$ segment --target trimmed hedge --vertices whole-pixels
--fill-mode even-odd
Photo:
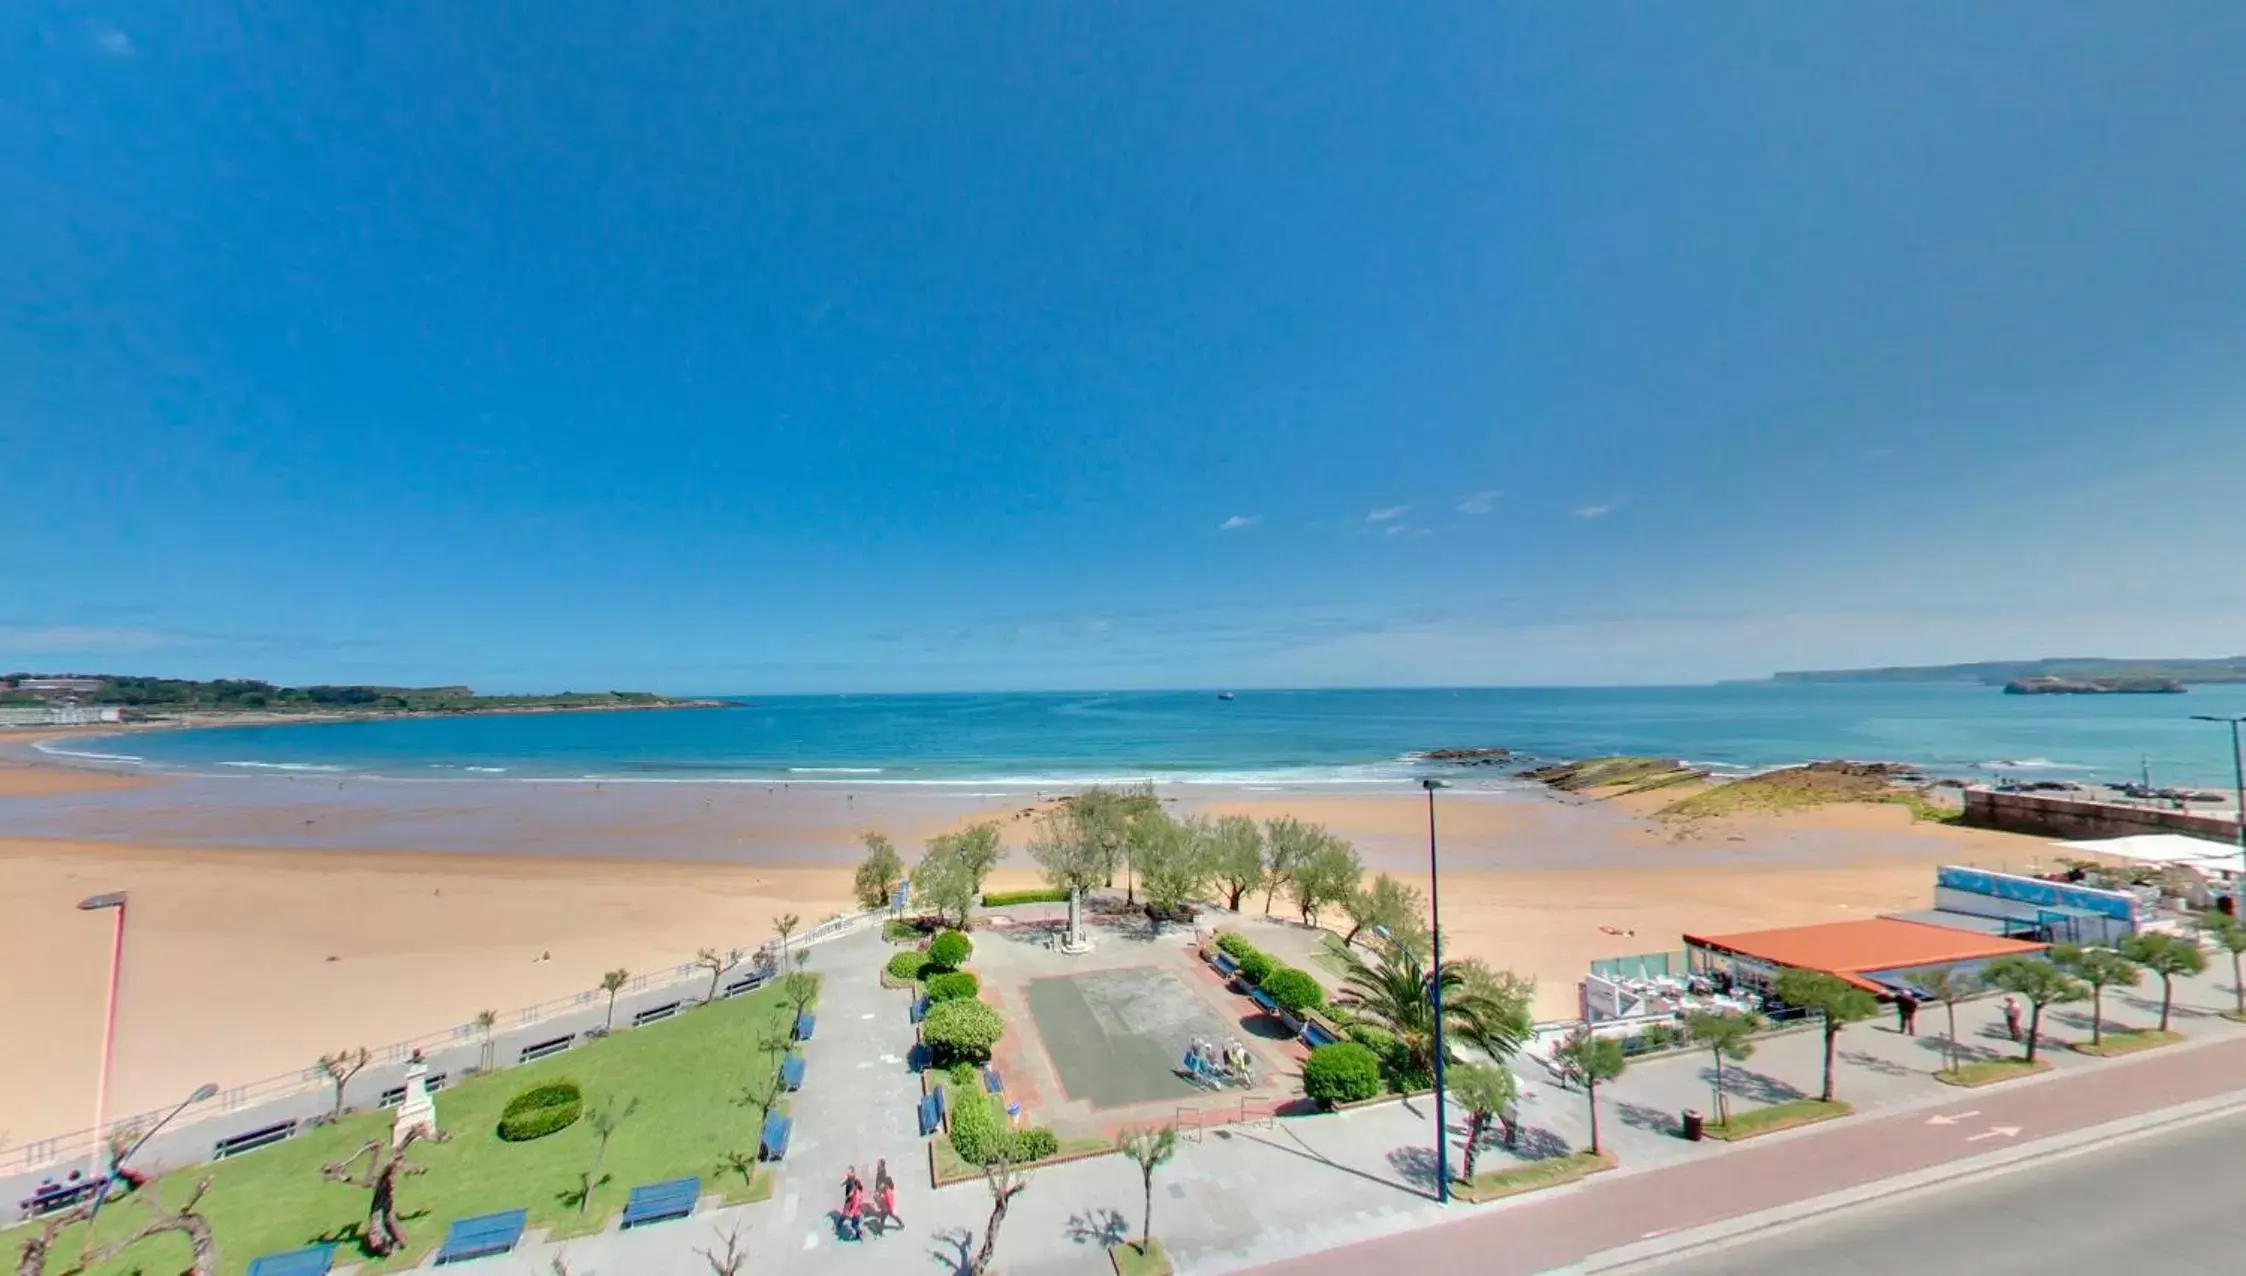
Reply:
[[[932,1002],[973,999],[979,994],[979,979],[974,973],[966,971],[950,971],[933,975],[925,982],[925,993]]]
[[[921,1023],[921,1040],[930,1052],[932,1064],[947,1069],[959,1062],[981,1063],[988,1060],[992,1049],[1004,1031],[1004,1020],[997,1010],[977,1000],[951,1000],[936,1003],[929,1008]]]
[[[1250,953],[1259,952],[1257,948],[1238,934],[1227,931],[1219,934],[1214,942],[1216,948],[1237,960]]]
[[[885,970],[892,978],[902,980],[918,980],[930,962],[925,952],[916,949],[899,952],[893,955],[886,964]]]
[[[1383,1092],[1382,1063],[1370,1049],[1353,1041],[1320,1046],[1312,1051],[1302,1070],[1303,1093],[1323,1108],[1372,1099]]]
[[[510,1142],[527,1142],[555,1133],[575,1123],[583,1113],[583,1097],[579,1085],[569,1080],[558,1080],[533,1086],[521,1092],[509,1101],[503,1110],[497,1132],[500,1139]]]
[[[1014,1132],[1005,1126],[999,1101],[986,1094],[972,1071],[967,1072],[967,1080],[959,1080],[955,1070],[954,1082],[949,1088],[949,1136],[954,1152],[969,1165],[985,1166],[1002,1154],[1018,1165],[1056,1156],[1061,1148],[1057,1135],[1046,1127],[1033,1127]]]
[[[1252,986],[1260,987],[1264,980],[1280,967],[1279,963],[1267,954],[1252,949],[1244,955],[1236,957],[1241,977]]]
[[[1032,1127],[1015,1132],[1012,1138],[1012,1159],[1017,1163],[1026,1163],[1041,1160],[1057,1155],[1060,1150],[1060,1142],[1057,1135],[1047,1127]]]
[[[1066,890],[1039,889],[1008,892],[989,892],[982,895],[980,904],[987,908],[991,908],[1025,904],[1067,902],[1070,893]]]
[[[929,965],[946,970],[956,970],[965,964],[972,954],[973,945],[966,935],[956,930],[948,930],[939,934],[931,941],[926,952]]]
[[[1298,1018],[1306,1012],[1323,1008],[1325,1001],[1324,990],[1311,975],[1296,968],[1279,966],[1268,974],[1260,983],[1261,989],[1284,1010]]]

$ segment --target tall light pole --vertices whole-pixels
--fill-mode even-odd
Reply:
[[[1448,786],[1442,779],[1424,778],[1420,782],[1427,795],[1432,939],[1431,996],[1434,1025],[1434,1077],[1435,1121],[1439,1202],[1447,1204],[1451,1196],[1448,1171],[1447,1119],[1445,1081],[1446,1060],[1445,1019],[1442,996],[1443,967],[1442,963],[1435,802],[1436,789]]]
[[[112,1160],[99,1181],[94,1201],[88,1215],[89,1223],[97,1216],[116,1179],[121,1176],[124,1165],[161,1130],[189,1106],[215,1097],[220,1089],[216,1084],[206,1082],[194,1091],[171,1111],[138,1136],[130,1146]]]
[[[2237,807],[2234,812],[2241,858],[2241,876],[2238,890],[2233,892],[2234,906],[2240,902],[2239,894],[2246,891],[2246,755],[2241,748],[2241,724],[2246,722],[2246,716],[2191,715],[2194,720],[2228,724],[2232,738]]]
[[[98,1071],[93,1146],[89,1176],[98,1179],[103,1171],[102,1160],[106,1150],[106,1102],[112,1064],[119,983],[124,944],[127,893],[119,891],[89,897],[78,904],[78,908],[85,911],[114,910],[113,940],[107,985],[103,1040]]]

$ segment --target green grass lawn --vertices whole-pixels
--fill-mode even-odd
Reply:
[[[1966,1088],[1973,1088],[2002,1082],[2047,1071],[2053,1066],[2046,1060],[2040,1059],[2031,1064],[2018,1056],[1999,1059],[1968,1062],[1953,1070],[1938,1071],[1934,1075],[1938,1081]]]
[[[408,1249],[363,1271],[396,1271],[419,1263],[456,1219],[514,1208],[528,1209],[530,1224],[564,1235],[596,1230],[620,1209],[633,1185],[699,1175],[705,1190],[736,1200],[758,1199],[772,1190],[768,1174],[751,1184],[719,1166],[723,1151],[756,1151],[758,1112],[734,1099],[765,1061],[754,1045],[765,1032],[788,1021],[791,1012],[775,988],[689,1011],[676,1019],[585,1044],[557,1057],[461,1082],[437,1094],[437,1118],[449,1141],[415,1146],[407,1158],[429,1172],[404,1180],[399,1196]],[[342,1241],[336,1263],[361,1261],[354,1243],[370,1196],[365,1190],[323,1180],[319,1169],[377,1138],[387,1147],[392,1114],[369,1111],[303,1134],[282,1144],[218,1164],[184,1169],[150,1185],[166,1203],[182,1200],[202,1176],[213,1180],[202,1210],[214,1229],[223,1276],[239,1276],[256,1257],[324,1241]],[[507,1099],[532,1084],[564,1077],[582,1086],[588,1109],[637,1097],[639,1108],[615,1133],[583,1216],[564,1200],[590,1165],[598,1141],[587,1119],[537,1141],[512,1145],[496,1138],[496,1124]],[[92,1271],[92,1276],[133,1276],[184,1270],[190,1257],[184,1236],[154,1237]],[[95,1227],[102,1241],[129,1234],[146,1222],[146,1208],[132,1200],[106,1209]],[[11,1267],[29,1228],[0,1233],[0,1254]],[[60,1271],[85,1243],[66,1232],[49,1270]]]
[[[1572,1182],[1594,1173],[1614,1168],[1617,1162],[1611,1154],[1603,1151],[1597,1154],[1582,1152],[1550,1158],[1503,1170],[1476,1174],[1473,1183],[1454,1185],[1454,1195],[1463,1200],[1479,1203]]]
[[[1142,1253],[1135,1242],[1128,1241],[1109,1246],[1108,1252],[1117,1276],[1170,1276],[1173,1268],[1159,1241],[1152,1242],[1146,1252]]]
[[[1725,1141],[1735,1141],[1848,1115],[1854,1110],[1844,1102],[1827,1102],[1812,1098],[1805,1098],[1733,1114],[1726,1123],[1709,1122],[1704,1128],[1705,1137]]]
[[[2087,1042],[2074,1043],[2072,1047],[2076,1052],[2097,1057],[2112,1057],[2130,1054],[2184,1041],[2183,1034],[2173,1031],[2163,1032],[2156,1029],[2107,1031],[2103,1033],[2101,1043],[2094,1045]]]

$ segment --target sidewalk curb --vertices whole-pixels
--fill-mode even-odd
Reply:
[[[2088,1152],[2169,1131],[2173,1127],[2246,1110],[2246,1089],[2128,1117],[1989,1153],[1692,1228],[1659,1235],[1595,1254],[1553,1272],[1566,1276],[1648,1271],[1663,1263],[1705,1251],[1721,1250],[1734,1242],[1806,1224],[1833,1213],[1978,1178],[1993,1177],[2028,1164]]]

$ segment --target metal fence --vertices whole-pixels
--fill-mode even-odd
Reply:
[[[608,997],[606,991],[596,988],[558,997],[496,1015],[489,1029],[477,1020],[370,1049],[371,1062],[378,1065],[402,1064],[417,1051],[426,1053],[579,1011]],[[251,1106],[293,1096],[330,1085],[327,1073],[316,1065],[224,1089],[194,1112],[197,1119],[232,1113]],[[89,1128],[0,1148],[0,1175],[32,1170],[53,1163],[88,1159],[100,1143],[100,1130]],[[881,912],[861,912],[835,917],[789,939],[787,947],[791,952],[850,933],[864,921],[882,916]],[[709,967],[693,962],[673,966],[667,973],[634,976],[621,991],[635,994],[660,984],[682,984],[708,977]],[[145,1130],[170,1113],[167,1107],[115,1119],[107,1126],[111,1132]],[[743,952],[776,953],[781,945],[775,939]]]

